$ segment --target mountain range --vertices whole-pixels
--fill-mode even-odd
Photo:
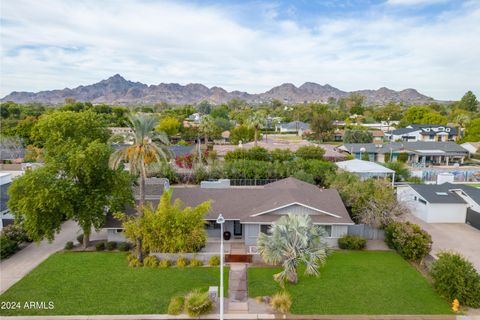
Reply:
[[[57,90],[35,92],[13,92],[1,99],[2,102],[9,101],[20,103],[38,102],[48,104],[63,104],[66,98],[72,98],[78,101],[87,102],[127,105],[144,104],[151,104],[163,102],[174,104],[194,104],[205,100],[215,104],[225,103],[235,98],[252,103],[259,103],[271,101],[276,99],[288,104],[310,102],[327,102],[329,98],[337,98],[347,97],[354,92],[364,96],[367,104],[385,104],[389,102],[402,102],[406,104],[421,104],[436,101],[432,98],[421,94],[416,89],[408,89],[397,91],[383,87],[377,90],[362,90],[349,92],[338,89],[327,84],[323,85],[311,82],[307,82],[298,87],[290,83],[286,83],[275,87],[263,93],[255,94],[239,91],[233,91],[229,92],[220,87],[213,87],[209,88],[201,84],[195,83],[184,85],[173,83],[161,83],[157,85],[148,85],[138,82],[128,81],[118,74],[107,79],[91,85],[81,86],[72,89],[68,88]]]

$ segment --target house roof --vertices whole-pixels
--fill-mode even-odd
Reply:
[[[336,165],[340,168],[347,171],[357,173],[382,173],[391,174],[395,172],[395,171],[383,166],[373,162],[355,159],[351,160],[337,162]]]
[[[429,203],[457,204],[466,204],[466,201],[460,196],[454,192],[451,191],[452,187],[458,187],[457,185],[453,185],[449,183],[437,185],[429,185],[413,184],[409,186],[413,189]]]
[[[301,121],[291,121],[293,122],[277,124],[279,125],[277,126],[284,128],[284,129],[294,131],[300,129],[304,130],[309,129],[309,124],[306,123]]]
[[[443,125],[420,124],[413,124],[403,128],[401,128],[389,131],[386,133],[393,135],[402,135],[410,133],[416,131],[421,131],[421,134],[426,135],[435,135],[435,134],[444,132],[449,134],[451,135],[455,135],[457,134],[457,130],[456,128]],[[448,131],[440,130],[437,129],[442,128],[448,129]]]
[[[388,153],[392,151],[410,151],[414,153],[420,153],[424,154],[433,152],[438,153],[450,153],[465,154],[469,152],[461,146],[451,141],[446,142],[422,141],[418,141],[414,142],[394,142],[378,145],[371,143],[361,143],[345,144],[339,148],[351,153],[359,153],[361,148],[365,148],[365,152],[372,153]]]
[[[280,217],[272,212],[293,205],[301,205],[319,213],[311,216],[314,223],[354,224],[351,219],[337,191],[333,189],[322,189],[308,183],[292,178],[288,178],[260,187],[240,188],[236,187],[217,189],[194,187],[173,187],[172,199],[179,199],[187,206],[196,206],[208,200],[212,201],[211,208],[205,219],[214,221],[220,213],[228,220],[238,220],[242,223],[271,223]],[[119,224],[110,217],[107,221],[106,228],[119,228]],[[134,214],[133,208],[127,208],[127,214]],[[158,203],[158,198],[151,202],[155,207]]]

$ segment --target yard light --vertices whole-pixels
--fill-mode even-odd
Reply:
[[[216,223],[220,224],[221,230],[220,234],[221,234],[220,258],[220,320],[224,320],[224,286],[223,281],[224,283],[223,276],[224,255],[223,234],[223,225],[225,221],[224,217],[220,213],[217,219]]]
[[[366,151],[367,150],[363,147],[361,147],[360,150],[360,158],[362,161],[362,153]]]

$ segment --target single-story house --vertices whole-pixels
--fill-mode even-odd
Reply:
[[[314,224],[324,228],[328,236],[327,241],[331,246],[337,246],[337,239],[348,233],[348,226],[354,224],[349,215],[336,189],[322,189],[308,183],[292,178],[287,178],[259,187],[231,187],[224,184],[216,184],[211,187],[207,183],[197,187],[173,187],[172,199],[179,199],[187,206],[196,206],[205,201],[212,200],[212,206],[206,217],[206,229],[209,240],[220,240],[220,227],[216,222],[217,217],[222,214],[226,221],[223,229],[231,233],[231,241],[239,242],[247,248],[246,252],[255,252],[258,235],[262,232],[266,232],[278,218],[289,213],[310,215]],[[108,215],[105,227],[109,241],[121,241],[123,238],[121,222]],[[154,206],[158,204],[161,186],[160,184],[155,196],[151,194],[156,191],[150,190],[148,197]],[[135,210],[127,207],[126,214],[135,215]]]
[[[392,142],[384,144],[364,143],[347,144],[337,147],[337,150],[347,152],[356,158],[361,160],[364,153],[368,153],[370,161],[385,163],[385,154],[389,154],[391,161],[395,161],[400,153],[407,153],[408,156],[407,163],[412,165],[425,166],[428,164],[437,165],[450,165],[454,163],[462,164],[468,155],[468,151],[454,142],[427,142],[420,141],[416,142]]]
[[[371,178],[384,178],[392,177],[392,185],[395,180],[395,171],[379,164],[373,162],[356,159],[351,160],[343,161],[334,163],[341,169],[353,173],[359,176],[363,180]]]
[[[442,142],[451,141],[455,141],[458,135],[456,128],[443,125],[419,124],[413,124],[406,127],[386,132],[385,135],[390,141],[438,141]]]
[[[480,189],[471,186],[458,184],[444,183],[436,185],[415,185],[417,184],[398,186],[397,191],[397,198],[408,206],[413,214],[424,221],[430,223],[466,223],[468,210],[475,214],[480,215]]]
[[[293,122],[285,123],[279,123],[275,125],[275,131],[280,132],[295,132],[300,135],[311,127],[307,123],[300,121],[291,121]]]

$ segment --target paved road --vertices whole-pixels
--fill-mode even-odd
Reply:
[[[50,256],[50,255],[63,248],[67,241],[75,241],[76,236],[80,233],[78,225],[72,221],[67,221],[62,226],[60,233],[56,235],[55,239],[51,244],[44,240],[38,244],[33,243],[29,245],[9,258],[0,262],[0,293],[4,292]]]
[[[408,215],[407,220],[411,221],[418,224],[430,234],[433,240],[432,253],[435,254],[443,250],[449,250],[461,253],[473,263],[478,271],[480,272],[480,231],[467,224],[448,223],[427,223],[417,218],[412,215]]]

